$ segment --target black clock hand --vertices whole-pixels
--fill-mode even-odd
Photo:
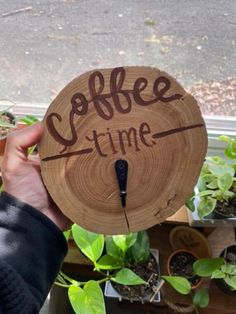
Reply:
[[[118,182],[120,191],[121,203],[123,208],[127,207],[126,206],[126,198],[127,194],[126,189],[127,185],[128,169],[128,162],[125,160],[120,159],[115,162],[115,168]]]

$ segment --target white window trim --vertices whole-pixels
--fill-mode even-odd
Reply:
[[[236,136],[236,117],[222,116],[203,116],[206,124],[208,135],[208,154],[212,155],[213,154],[223,154],[224,143],[217,140],[217,137],[222,134],[230,136]],[[16,103],[14,107],[10,110],[17,116],[22,117],[26,115],[33,115],[38,118],[42,119],[46,112],[49,104],[45,103],[26,103],[20,102],[22,103]],[[4,102],[1,106],[1,110],[4,110],[8,108],[9,104],[4,104]]]

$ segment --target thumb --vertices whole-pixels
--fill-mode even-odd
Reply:
[[[27,127],[21,130],[12,132],[7,138],[6,148],[4,153],[4,157],[3,164],[7,162],[9,168],[12,166],[17,166],[18,163],[22,161],[26,161],[28,157],[28,148],[38,143],[40,140],[42,136],[43,132],[43,126],[41,122],[39,123],[32,125],[34,126]]]

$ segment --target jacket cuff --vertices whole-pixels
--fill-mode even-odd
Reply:
[[[36,300],[41,308],[51,287],[59,271],[64,258],[67,252],[67,244],[64,235],[60,230],[50,219],[33,207],[21,201],[5,192],[1,192],[0,201],[0,263],[17,275],[18,281],[18,288],[16,287],[14,282],[10,280],[8,285],[1,286],[0,280],[0,310],[1,308],[1,300],[7,293],[9,301],[11,297],[7,291],[12,291],[12,299],[22,304],[21,299],[24,294],[29,295],[30,304],[25,304],[29,309],[32,304],[32,299]],[[20,277],[22,280],[22,289],[19,289],[20,281]],[[9,313],[23,313],[23,307],[21,312],[13,312],[9,311]],[[23,292],[19,295],[17,291]],[[8,314],[8,311],[3,312]]]

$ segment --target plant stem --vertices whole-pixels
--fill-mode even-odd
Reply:
[[[62,287],[67,288],[69,288],[71,286],[82,286],[86,284],[88,282],[79,282],[74,280],[70,278],[64,274],[62,275],[64,275],[68,278],[70,279],[71,284],[64,284],[57,281],[55,281],[55,284]],[[111,276],[107,276],[107,277],[100,280],[97,280],[98,284],[100,284],[109,280],[113,277],[110,275]]]
[[[68,288],[72,285],[68,285],[60,283],[55,281],[55,284],[62,287],[67,288]]]
[[[111,276],[107,276],[107,277],[97,281],[99,284],[100,284],[109,280],[111,280],[109,279],[113,277]]]
[[[32,155],[37,145],[35,145],[31,147],[28,149],[28,155]]]
[[[65,274],[61,271],[59,272],[60,276],[61,276],[72,284],[76,284],[75,285],[79,282],[71,278]]]

